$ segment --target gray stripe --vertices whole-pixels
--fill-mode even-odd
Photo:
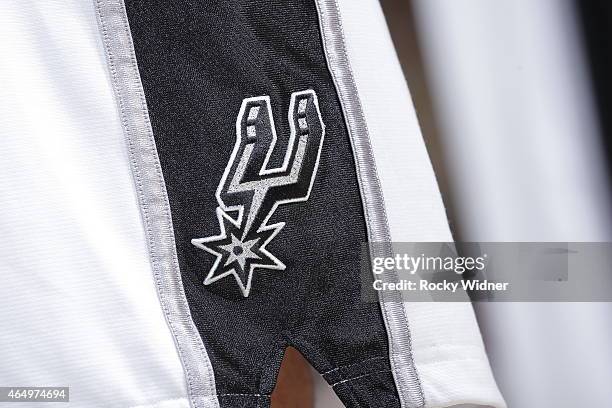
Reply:
[[[383,197],[370,144],[368,131],[346,50],[341,18],[336,0],[316,0],[324,48],[327,60],[341,103],[354,153],[368,233],[370,243],[378,243],[375,256],[381,256],[380,249],[387,255],[392,255],[391,241]],[[425,403],[421,384],[413,361],[410,331],[400,292],[391,291],[385,294],[384,303],[381,295],[380,302],[389,340],[390,363],[401,403],[403,408],[415,408],[424,407]],[[397,281],[397,271],[389,271],[387,275],[379,277],[388,282]]]
[[[192,320],[183,287],[176,253],[174,234],[167,195],[150,123],[143,89],[141,84],[124,2],[120,0],[94,0],[112,82],[128,147],[128,152],[146,234],[150,259],[161,305],[174,338],[185,372],[188,392],[193,408],[218,408],[213,370],[203,343]]]

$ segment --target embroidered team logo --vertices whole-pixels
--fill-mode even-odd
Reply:
[[[307,200],[315,179],[325,133],[325,129],[320,112],[316,93],[312,89],[291,94],[288,118],[290,127],[290,133],[282,164],[278,167],[270,168],[269,162],[276,149],[277,136],[269,96],[263,96],[244,99],[236,122],[236,141],[232,154],[216,191],[218,205],[216,212],[220,228],[220,234],[212,237],[193,239],[192,244],[216,256],[216,260],[203,283],[208,285],[230,275],[234,277],[244,297],[249,295],[254,271],[258,269],[285,270],[285,265],[265,248],[283,228],[284,222],[267,225],[278,206]]]

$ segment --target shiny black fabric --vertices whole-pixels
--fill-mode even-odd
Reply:
[[[612,79],[610,75],[612,68],[612,44],[610,40],[612,33],[612,3],[608,1],[596,0],[575,0],[575,6],[582,23],[583,37],[587,53],[592,82],[592,89],[596,97],[598,107],[599,119],[601,125],[602,141],[607,153],[608,176],[612,178]]]
[[[289,344],[299,350],[324,377],[348,407],[400,407],[389,366],[387,338],[379,305],[360,301],[360,248],[367,238],[363,211],[352,152],[341,109],[324,56],[314,1],[298,0],[269,1],[265,0],[147,1],[126,0],[126,5],[144,90],[170,202],[180,268],[191,312],[212,362],[221,407],[267,407],[285,349]],[[269,221],[287,223],[266,248],[287,266],[285,270],[254,270],[250,295],[243,298],[232,275],[206,286],[202,284],[216,257],[190,244],[192,239],[219,235],[220,228],[215,211],[218,205],[215,194],[236,141],[236,121],[244,98],[269,95],[280,147],[287,145],[289,130],[288,115],[291,93],[311,89],[316,92],[326,132],[317,173],[309,200],[280,206]],[[282,161],[283,147],[273,153],[270,163],[277,166]]]

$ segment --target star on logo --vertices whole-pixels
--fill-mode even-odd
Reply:
[[[205,279],[203,284],[208,285],[230,275],[234,277],[244,297],[249,297],[254,268],[278,270],[285,270],[285,265],[265,249],[266,246],[282,228],[283,224],[277,224],[262,229],[250,237],[245,237],[241,224],[242,220],[236,221],[221,209],[217,207],[217,215],[221,229],[221,235],[206,238],[192,239],[192,244],[212,254],[217,257],[213,266]]]
[[[218,245],[218,248],[228,252],[229,254],[223,266],[229,265],[233,262],[238,262],[238,263],[243,271],[248,259],[261,259],[251,248],[261,240],[258,238],[244,242],[235,237],[235,235],[231,234],[231,240],[232,242],[226,245]]]

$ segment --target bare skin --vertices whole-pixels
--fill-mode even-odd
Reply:
[[[309,365],[302,355],[296,350],[290,347],[286,351],[279,374],[276,387],[271,398],[271,408],[313,408],[314,406],[312,373]]]

